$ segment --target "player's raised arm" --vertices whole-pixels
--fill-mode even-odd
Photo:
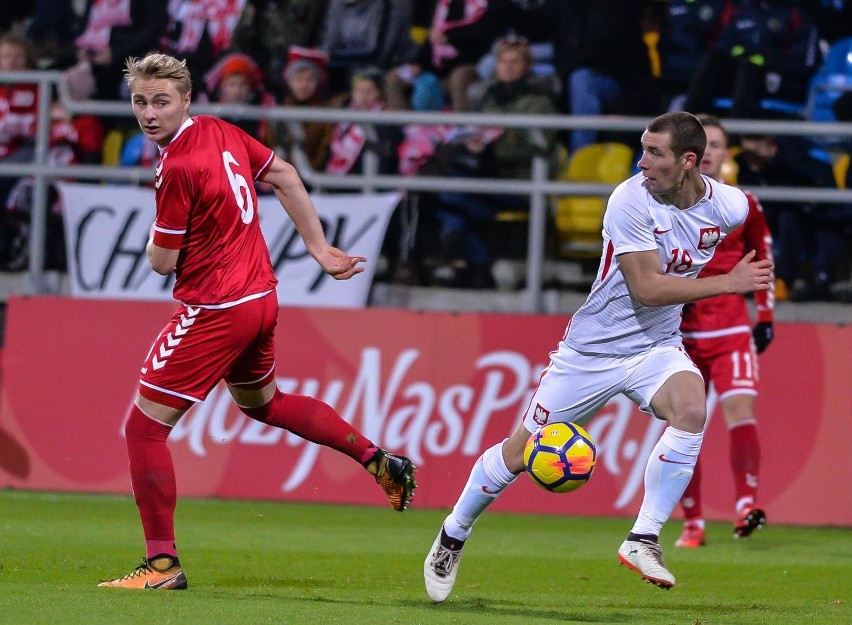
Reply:
[[[310,254],[323,268],[326,273],[339,280],[348,279],[364,270],[362,264],[367,258],[359,256],[352,256],[341,250],[330,245],[327,241],[313,203],[301,179],[293,166],[276,156],[271,166],[261,180],[272,185],[276,196],[294,223]]]

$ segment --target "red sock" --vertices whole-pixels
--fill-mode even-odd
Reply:
[[[751,498],[752,502],[756,501],[760,460],[760,452],[756,424],[752,422],[734,426],[729,430],[730,438],[730,461],[733,472],[736,497],[737,501],[747,498]]]
[[[335,410],[325,403],[310,396],[283,393],[276,388],[273,398],[265,405],[255,408],[241,408],[242,412],[251,418],[266,424],[285,429],[308,441],[332,448],[349,456],[363,465],[374,455],[378,448],[351,425],[341,418]]]
[[[681,498],[681,503],[684,514],[684,520],[687,522],[701,520],[703,516],[701,498],[701,461],[699,456],[694,468],[692,477]]]
[[[148,559],[163,553],[177,558],[177,551],[175,546],[174,515],[176,504],[176,485],[173,463],[166,441],[171,431],[171,427],[147,416],[134,404],[130,412],[125,428],[133,493],[139,510],[146,542],[146,550]]]

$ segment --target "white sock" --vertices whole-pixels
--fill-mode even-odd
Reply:
[[[737,500],[735,506],[735,511],[737,515],[740,515],[746,507],[754,505],[754,500],[752,496],[747,496]]]
[[[678,503],[691,479],[703,439],[703,433],[694,434],[682,431],[669,426],[663,433],[648,459],[644,479],[645,492],[640,510],[631,533],[659,536],[663,524],[668,520]]]
[[[475,463],[468,480],[455,506],[444,522],[444,530],[448,536],[458,540],[465,540],[469,537],[473,525],[500,493],[518,477],[509,471],[502,456],[503,441],[485,451]]]

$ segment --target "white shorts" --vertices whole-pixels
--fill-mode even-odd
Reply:
[[[681,346],[668,346],[653,348],[648,352],[624,357],[618,356],[585,355],[575,351],[562,343],[558,351],[552,354],[550,363],[545,370],[524,416],[523,423],[530,432],[545,424],[556,422],[573,422],[586,423],[614,396],[621,393],[638,405],[639,409],[653,415],[650,403],[657,391],[673,374],[683,371],[693,372],[701,378],[701,373]]]

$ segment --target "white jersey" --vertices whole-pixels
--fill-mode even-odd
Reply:
[[[748,203],[745,194],[738,188],[722,184],[702,175],[706,186],[705,196],[691,208],[682,209],[658,202],[645,188],[641,172],[620,184],[610,196],[603,221],[603,252],[598,274],[587,299],[570,321],[564,340],[567,345],[576,351],[591,354],[626,355],[644,352],[652,346],[677,345],[681,344],[680,327],[682,304],[653,307],[643,306],[630,295],[618,258],[622,253],[657,250],[664,274],[680,278],[695,278],[712,257],[717,244],[730,232],[743,223],[748,213]]]

